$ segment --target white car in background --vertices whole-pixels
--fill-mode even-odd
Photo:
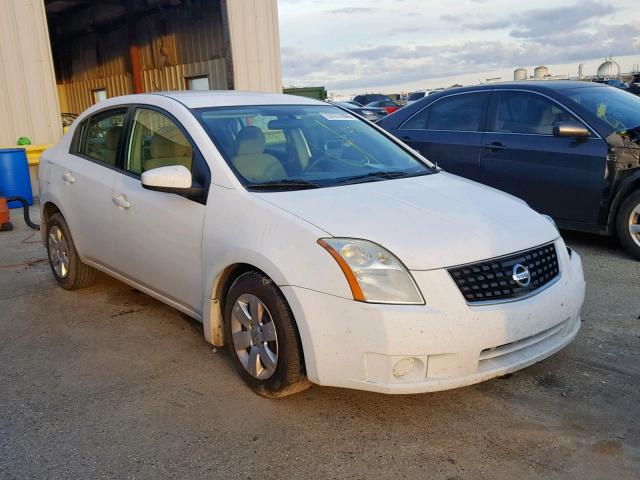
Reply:
[[[436,92],[443,90],[443,88],[436,88],[438,89],[430,90],[424,90],[416,91],[409,93],[406,104],[409,105],[420,100],[429,95]]]
[[[54,277],[67,290],[90,285],[97,268],[203,322],[206,340],[218,346],[227,345],[237,370],[254,391],[270,398],[298,392],[312,383],[389,393],[427,392],[465,386],[523,368],[550,355],[567,345],[578,332],[585,287],[579,255],[566,247],[553,223],[514,197],[443,172],[380,129],[332,105],[296,96],[234,92],[184,92],[127,96],[104,101],[80,115],[63,139],[43,154],[40,175],[43,233]]]

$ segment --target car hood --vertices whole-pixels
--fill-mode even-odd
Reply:
[[[510,195],[486,186],[444,172],[436,174],[409,178],[299,191],[260,193],[254,195],[315,225],[332,236],[366,239],[382,245],[397,256],[412,270],[427,270],[469,263],[508,254],[549,242],[558,237],[558,232],[548,220],[531,209],[522,201]]]

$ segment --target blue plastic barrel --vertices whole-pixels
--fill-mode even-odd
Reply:
[[[13,148],[11,149],[0,149],[0,196],[5,197],[16,196],[20,196],[26,199],[29,205],[33,205],[33,198],[27,157],[24,149],[20,148]],[[9,208],[16,208],[22,206],[19,202],[9,202]]]

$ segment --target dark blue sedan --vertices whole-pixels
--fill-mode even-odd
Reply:
[[[539,212],[552,216],[561,228],[618,236],[625,249],[635,258],[640,259],[640,98],[619,89],[596,83],[572,81],[528,81],[484,85],[446,90],[428,96],[379,121],[379,125],[448,171],[502,190],[521,198]]]

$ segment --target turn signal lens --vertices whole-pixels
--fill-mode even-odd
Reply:
[[[404,304],[425,304],[423,298],[410,273],[397,257],[379,245],[366,240],[343,238],[327,238],[318,240],[319,244],[331,254],[342,270],[351,289],[354,300],[375,303]]]

